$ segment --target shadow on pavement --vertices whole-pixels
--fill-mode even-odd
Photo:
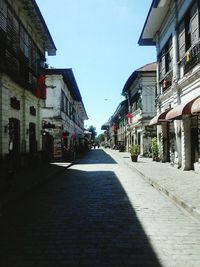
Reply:
[[[83,157],[85,158],[80,160],[82,161],[77,161],[79,165],[80,164],[117,164],[117,162],[110,156],[101,149],[92,149]]]
[[[2,205],[3,207],[3,211],[7,208],[6,206],[11,204],[12,206],[12,202],[17,200],[19,198],[27,197],[25,196],[28,194],[34,189],[40,186],[47,181],[56,174],[57,174],[65,170],[67,165],[70,163],[61,165],[52,163],[45,163],[39,165],[27,168],[24,168],[13,173],[12,179],[8,178],[6,174],[2,175],[0,179],[0,214],[1,212]]]
[[[143,266],[161,267],[154,251],[146,235],[134,209],[130,202],[128,197],[117,177],[113,171],[84,171],[73,169],[68,169],[66,173],[56,179],[52,180],[40,187],[37,191],[33,192],[23,201],[17,203],[10,208],[0,222],[0,266],[31,266],[44,267],[59,266],[82,267],[101,267],[105,266],[114,267]],[[93,151],[94,155],[97,153],[103,153],[100,151]]]

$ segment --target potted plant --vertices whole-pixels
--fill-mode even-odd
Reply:
[[[131,159],[133,162],[137,162],[139,153],[140,152],[139,149],[139,145],[137,144],[132,144],[130,148]]]
[[[153,139],[152,137],[151,144],[152,153],[153,161],[159,161],[159,150],[158,146],[157,139],[155,136]]]

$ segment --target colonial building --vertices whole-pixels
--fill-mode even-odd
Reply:
[[[129,151],[130,144],[139,144],[140,148],[140,155],[147,155],[150,151],[151,141],[151,137],[155,134],[155,130],[153,127],[149,127],[149,123],[151,119],[155,116],[156,112],[155,105],[155,96],[156,74],[156,63],[150,63],[134,71],[128,79],[125,84],[122,93],[126,98],[128,102],[128,111],[127,116],[128,122],[125,129],[126,137],[126,150]]]
[[[109,121],[110,123],[110,146],[117,149],[124,150],[126,145],[126,132],[127,122],[128,104],[127,100],[123,100],[118,106],[114,113],[111,117]]]
[[[45,101],[45,105],[42,111],[43,131],[43,149],[50,155],[55,158],[62,158],[64,157],[70,159],[74,151],[81,148],[84,144],[84,120],[88,120],[87,114],[85,110],[81,95],[74,76],[72,69],[46,69],[45,74],[46,74],[47,96]]]
[[[200,83],[200,63],[199,59],[200,49],[200,28],[199,24],[200,18],[200,12],[199,1],[195,0],[153,0],[139,40],[139,45],[156,45],[158,62],[157,75],[157,96],[156,100],[157,106],[157,115],[152,121],[150,125],[157,124],[158,138],[160,146],[160,153],[163,161],[170,161],[178,167],[187,170],[199,168],[200,154]]]
[[[0,130],[0,154],[4,163],[8,155],[13,155],[15,167],[24,165],[28,159],[30,154],[34,155],[42,150],[41,119],[40,109],[43,104],[45,97],[45,92],[46,88],[43,73],[45,66],[45,53],[52,55],[56,55],[56,48],[45,22],[35,0],[18,1],[4,0],[0,0]]]
[[[105,147],[110,146],[111,138],[111,124],[110,119],[109,121],[105,123],[101,126],[101,130],[105,131],[104,132],[104,136],[105,140],[104,143]]]

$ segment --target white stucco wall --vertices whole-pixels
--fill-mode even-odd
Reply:
[[[5,127],[8,126],[9,118],[17,118],[20,122],[20,152],[29,152],[29,134],[28,136],[29,123],[32,122],[36,124],[36,138],[38,147],[38,150],[41,150],[41,125],[40,108],[41,102],[38,98],[28,91],[24,89],[15,83],[6,75],[2,75],[1,83],[0,84],[1,90],[2,104],[1,108],[2,126],[1,152],[3,155],[8,153],[8,147],[9,137],[8,128],[5,132]],[[20,103],[20,110],[16,110],[10,106],[10,98],[15,96]],[[30,107],[33,106],[36,110],[36,116],[30,115]]]

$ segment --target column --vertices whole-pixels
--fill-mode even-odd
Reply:
[[[184,115],[181,122],[182,129],[181,134],[182,132],[182,166],[183,170],[190,170],[191,168],[191,120],[189,116],[190,115]]]

